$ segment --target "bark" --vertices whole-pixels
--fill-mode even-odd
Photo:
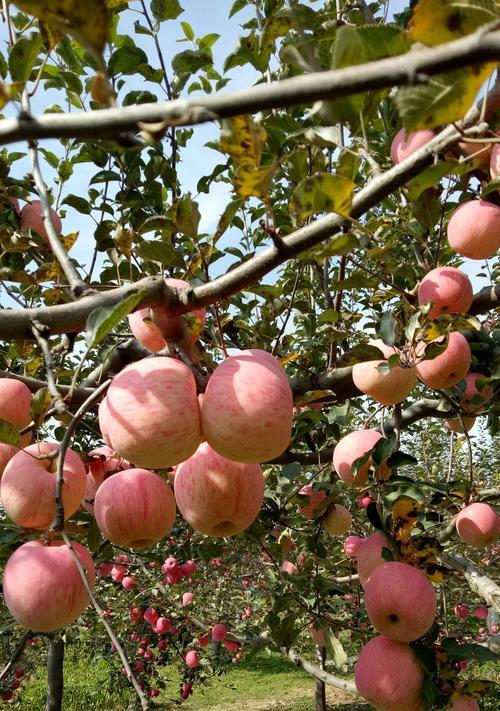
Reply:
[[[45,711],[62,711],[63,689],[63,668],[65,645],[63,638],[58,637],[49,641],[47,668],[47,694]]]
[[[448,565],[463,574],[471,590],[480,596],[493,608],[500,614],[500,586],[487,576],[466,558],[460,554],[446,551],[440,555],[442,562]]]
[[[316,678],[315,701],[315,707],[316,711],[326,711],[326,688],[324,680]],[[324,671],[324,665],[326,658],[326,651],[324,647],[316,646],[316,653],[319,669]]]

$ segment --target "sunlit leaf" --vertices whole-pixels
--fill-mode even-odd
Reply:
[[[197,202],[193,200],[189,194],[187,194],[178,201],[176,208],[176,217],[175,222],[179,231],[195,240],[198,235],[198,228],[201,217]]]
[[[414,7],[409,27],[411,38],[428,45],[436,45],[448,42],[471,33],[479,27],[500,17],[500,6],[495,0],[419,0]]]
[[[421,509],[421,504],[417,501],[405,496],[401,496],[394,504],[392,508],[393,530],[393,534],[396,540],[405,540],[410,534],[417,521],[419,513]]]
[[[220,147],[222,151],[228,153],[236,164],[249,164],[256,167],[260,165],[261,153],[267,137],[267,134],[264,128],[253,120],[250,116],[245,115],[222,120]]]
[[[318,173],[302,180],[293,192],[290,207],[297,217],[297,221],[302,221],[307,217],[315,213],[334,212],[344,216],[348,215],[351,211],[353,190],[355,186],[353,182],[344,177],[327,173]]]
[[[20,440],[19,427],[12,423],[2,419],[0,419],[0,442],[11,445],[18,445]]]
[[[137,289],[121,302],[111,307],[99,307],[93,310],[89,315],[86,326],[86,336],[87,346],[90,348],[96,345],[131,312],[144,296],[144,290]]]
[[[250,163],[240,163],[237,168],[233,182],[236,190],[240,198],[244,199],[253,196],[260,198],[264,200],[268,195],[271,183],[277,168],[277,163],[273,161],[270,165],[257,167]]]

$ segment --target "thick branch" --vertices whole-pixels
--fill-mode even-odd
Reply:
[[[372,90],[427,82],[429,77],[450,70],[479,63],[500,59],[500,31],[486,32],[484,28],[466,37],[437,47],[423,49],[399,56],[332,71],[318,72],[273,83],[259,85],[250,89],[236,91],[190,101],[177,101],[136,105],[130,107],[72,114],[48,114],[35,118],[21,116],[15,119],[6,119],[0,122],[0,143],[4,144],[25,139],[77,137],[83,138],[116,137],[121,132],[141,130],[143,122],[179,126],[194,125],[222,118],[269,109],[277,109],[300,104],[308,104],[321,99],[333,99]]]
[[[291,660],[294,664],[316,678],[322,681],[326,684],[353,694],[357,694],[356,686],[353,681],[343,680],[321,669],[317,666],[309,662],[295,652],[295,651],[291,649],[289,650],[282,650]]]
[[[489,606],[494,608],[500,614],[500,587],[467,559],[459,553],[447,552],[441,553],[440,557],[442,561],[463,574],[470,588],[487,602]]]

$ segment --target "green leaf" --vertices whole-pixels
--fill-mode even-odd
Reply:
[[[148,60],[146,53],[137,46],[124,45],[113,52],[108,63],[108,71],[111,76],[115,76],[119,74],[134,74],[142,64],[147,64]]]
[[[175,55],[172,59],[172,68],[177,75],[187,74],[191,74],[214,63],[211,54],[205,50],[194,50],[188,49]]]
[[[179,231],[195,240],[198,235],[198,228],[201,217],[198,206],[198,203],[193,200],[189,194],[182,198],[177,204],[176,209],[176,216],[175,223]]]
[[[404,127],[408,132],[449,123],[462,118],[470,108],[480,88],[495,68],[496,64],[490,64],[477,65],[434,76],[425,85],[409,86],[400,88],[395,97],[395,103]]]
[[[68,205],[83,214],[90,214],[92,209],[90,203],[85,199],[75,195],[67,195],[61,203]]]
[[[301,470],[301,464],[297,462],[293,462],[283,466],[281,473],[283,476],[290,480],[294,479],[300,474]]]
[[[120,303],[108,308],[100,307],[93,310],[89,315],[86,325],[86,337],[87,347],[91,348],[96,345],[131,312],[144,296],[144,290],[140,289],[136,290]]]
[[[318,173],[310,177],[307,177],[298,184],[293,193],[290,205],[291,210],[296,214],[298,222],[315,213],[333,212],[345,216],[349,215],[351,208],[353,191],[355,186],[353,182],[344,177],[327,173]]]
[[[480,645],[472,643],[460,644],[453,638],[446,638],[442,641],[441,645],[446,652],[448,656],[455,660],[473,660],[481,662],[494,661],[498,661],[500,656],[489,649]]]
[[[195,34],[191,26],[188,22],[181,21],[181,25],[185,35],[187,39],[191,41],[195,39]]]
[[[115,181],[119,182],[121,180],[121,176],[117,173],[109,170],[102,170],[95,174],[91,179],[89,184],[94,184],[98,183]]]
[[[167,242],[150,241],[140,243],[135,249],[135,254],[143,259],[159,262],[167,266],[170,266],[178,263],[178,256],[173,246]]]
[[[58,169],[58,173],[61,180],[63,182],[67,181],[73,174],[73,167],[70,161],[63,159],[59,164]]]
[[[11,445],[19,446],[20,439],[18,426],[17,426],[12,423],[2,419],[0,419],[0,442]]]
[[[95,517],[87,530],[87,546],[91,553],[96,553],[99,549],[101,542],[101,534]]]
[[[178,0],[151,0],[151,10],[158,23],[168,20],[175,19],[185,10],[179,4]]]
[[[337,669],[342,669],[347,663],[348,657],[339,639],[336,637],[334,632],[330,629],[325,629],[325,641],[328,654],[328,658],[332,660]]]
[[[378,330],[379,335],[385,344],[390,346],[394,346],[396,341],[396,335],[397,323],[394,317],[391,313],[384,313],[380,319]]]
[[[38,428],[42,425],[45,415],[51,404],[51,396],[48,388],[40,388],[34,395],[32,401],[30,410],[31,412],[31,416],[35,423],[35,427]]]
[[[243,204],[243,200],[232,200],[226,207],[220,218],[214,234],[212,243],[215,244],[218,240],[225,232],[231,224],[234,217]]]
[[[34,32],[17,40],[9,55],[8,61],[9,69],[13,81],[27,81],[35,64],[42,46],[42,38],[40,34]]]
[[[402,466],[407,465],[414,465],[418,463],[418,460],[413,456],[407,453],[400,451],[396,451],[390,455],[387,461],[388,467],[392,469]]]
[[[235,1],[232,6],[229,13],[229,18],[230,18],[245,7],[247,6],[247,4],[248,0],[235,0]]]
[[[488,195],[500,191],[500,176],[497,176],[486,185],[481,194],[482,199]]]
[[[436,186],[442,178],[448,175],[463,175],[478,167],[481,161],[469,161],[461,163],[454,160],[441,161],[427,168],[414,178],[410,182],[408,186],[408,197],[411,202],[415,201],[425,189]]]

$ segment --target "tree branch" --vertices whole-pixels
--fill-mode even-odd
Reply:
[[[440,554],[441,560],[445,563],[463,574],[470,588],[479,595],[485,599],[488,604],[500,613],[500,587],[492,580],[483,573],[465,557],[460,554],[447,551]]]
[[[322,681],[326,684],[353,694],[358,694],[354,681],[343,680],[321,669],[317,666],[309,662],[299,655],[292,649],[288,650],[282,649],[283,653],[287,655],[295,665],[301,668],[309,674]]]
[[[487,25],[470,35],[446,44],[360,65],[329,71],[312,73],[277,82],[190,101],[179,100],[73,114],[48,114],[34,118],[26,116],[0,121],[0,143],[5,144],[25,139],[77,137],[82,138],[115,137],[122,132],[141,129],[143,123],[163,123],[167,126],[190,126],[222,118],[269,109],[277,109],[324,99],[330,100],[372,90],[397,86],[426,83],[431,76],[447,71],[488,61],[500,59],[500,31],[491,31],[491,25]]]

